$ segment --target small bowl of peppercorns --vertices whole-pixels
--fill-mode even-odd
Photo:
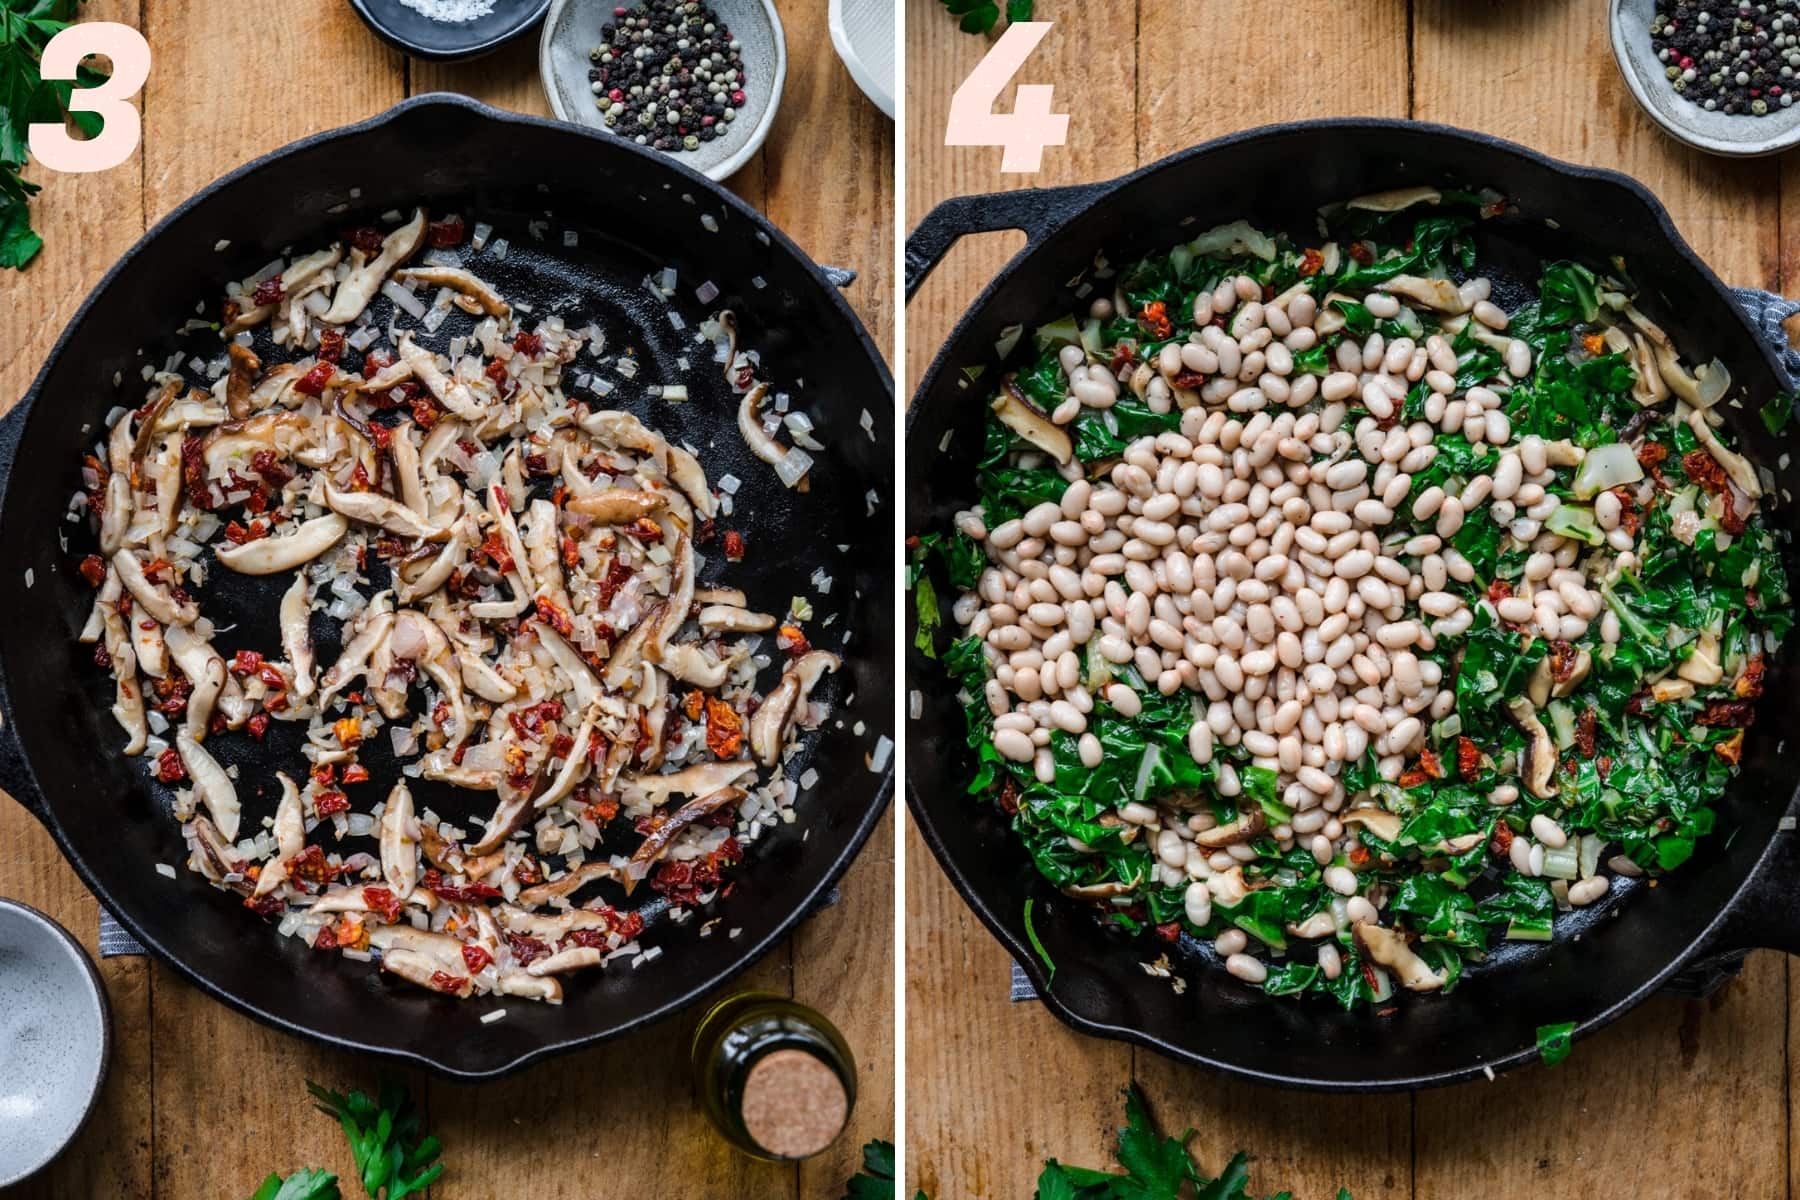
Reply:
[[[596,128],[670,156],[716,180],[723,180],[742,167],[759,148],[775,116],[786,75],[785,36],[772,0],[555,0],[546,16],[540,52],[540,69],[551,108],[560,119]]]
[[[1611,40],[1620,71],[1637,101],[1662,128],[1680,141],[1710,153],[1739,157],[1770,155],[1800,144],[1800,58],[1800,0],[1611,0]]]

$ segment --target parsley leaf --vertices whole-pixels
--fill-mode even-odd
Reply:
[[[60,123],[69,118],[85,136],[94,137],[101,129],[101,119],[94,113],[69,114],[67,107],[75,82],[40,79],[39,62],[45,45],[72,22],[81,0],[0,0],[0,267],[24,268],[42,248],[42,240],[31,227],[27,200],[40,188],[24,180],[21,173],[26,162],[28,127],[35,123]],[[91,88],[106,77],[84,65],[77,70],[79,85]]]
[[[1575,1026],[1573,1022],[1540,1026],[1536,1033],[1537,1044],[1543,1061],[1548,1066],[1554,1066],[1569,1057],[1572,1046],[1572,1036]]]
[[[875,1140],[863,1145],[863,1169],[847,1181],[845,1195],[841,1200],[894,1200],[896,1193],[895,1149],[891,1142]],[[921,1191],[916,1200],[925,1200]]]
[[[1000,8],[997,0],[939,0],[950,14],[960,18],[959,27],[964,33],[983,34],[992,30],[999,18]],[[1032,20],[1034,0],[1005,0],[1006,17],[1009,24]]]
[[[318,1168],[304,1168],[285,1178],[272,1172],[261,1184],[249,1200],[342,1200],[335,1176]]]
[[[423,1134],[422,1119],[404,1088],[392,1081],[383,1083],[376,1099],[357,1089],[346,1096],[308,1081],[307,1087],[321,1111],[338,1120],[349,1143],[365,1194],[372,1200],[394,1200],[423,1191],[442,1174],[445,1165],[436,1161],[441,1147],[436,1137]]]
[[[1177,1200],[1190,1194],[1197,1200],[1255,1200],[1249,1190],[1248,1156],[1241,1152],[1235,1155],[1216,1179],[1207,1177],[1185,1147],[1194,1132],[1190,1129],[1178,1137],[1163,1137],[1150,1118],[1140,1091],[1134,1085],[1126,1090],[1126,1125],[1120,1129],[1115,1157],[1124,1174],[1065,1165],[1052,1158],[1044,1163],[1033,1200]],[[1338,1200],[1352,1200],[1347,1190],[1339,1190]],[[1291,1200],[1290,1194],[1285,1192],[1268,1200]]]

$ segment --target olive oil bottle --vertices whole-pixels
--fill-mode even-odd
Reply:
[[[748,1154],[768,1160],[798,1160],[822,1152],[846,1127],[855,1099],[856,1074],[852,1054],[837,1029],[817,1011],[774,993],[750,992],[727,998],[713,1007],[697,1028],[691,1048],[691,1066],[696,1092],[708,1118],[729,1143]]]

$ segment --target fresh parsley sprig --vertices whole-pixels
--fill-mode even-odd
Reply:
[[[1000,0],[939,0],[949,13],[960,18],[959,26],[964,33],[985,34],[992,30],[1000,16]],[[1034,0],[1004,0],[1008,24],[1032,20]]]
[[[249,1200],[342,1200],[335,1176],[318,1168],[304,1168],[284,1178],[274,1172],[269,1175]]]
[[[1208,1178],[1185,1146],[1194,1133],[1190,1128],[1179,1137],[1163,1137],[1150,1119],[1141,1094],[1134,1085],[1126,1091],[1126,1124],[1119,1132],[1116,1159],[1124,1174],[1063,1165],[1053,1159],[1046,1162],[1035,1192],[1035,1200],[1180,1200],[1185,1185],[1192,1183],[1194,1200],[1256,1200],[1247,1190],[1249,1173],[1245,1153],[1236,1154],[1217,1178]],[[1292,1200],[1291,1193],[1283,1192],[1267,1200]],[[1337,1200],[1351,1200],[1348,1190],[1339,1190]]]
[[[42,80],[38,70],[44,46],[73,21],[81,0],[0,0],[0,267],[23,268],[42,249],[42,238],[31,228],[28,201],[40,189],[20,174],[26,162],[28,129],[33,123],[59,123],[69,118],[86,137],[97,136],[103,123],[95,113],[68,113],[68,104],[74,86],[92,87],[104,82],[105,76],[89,66],[80,66],[77,81]]]
[[[345,1095],[308,1081],[307,1087],[321,1111],[338,1120],[349,1143],[363,1188],[370,1200],[394,1200],[423,1191],[443,1173],[444,1164],[436,1161],[441,1148],[437,1137],[423,1134],[422,1119],[404,1089],[392,1081],[383,1083],[376,1099],[357,1089]]]

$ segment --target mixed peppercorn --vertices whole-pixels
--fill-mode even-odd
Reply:
[[[1650,28],[1652,45],[1675,92],[1708,111],[1737,115],[1764,116],[1793,105],[1791,91],[1796,71],[1800,69],[1800,0],[1769,0],[1754,4],[1720,0],[1658,0]]]
[[[652,0],[638,9],[614,8],[612,22],[602,25],[603,44],[591,50],[590,86],[607,128],[660,151],[692,151],[722,135],[746,101],[742,46],[710,7],[702,3]]]

